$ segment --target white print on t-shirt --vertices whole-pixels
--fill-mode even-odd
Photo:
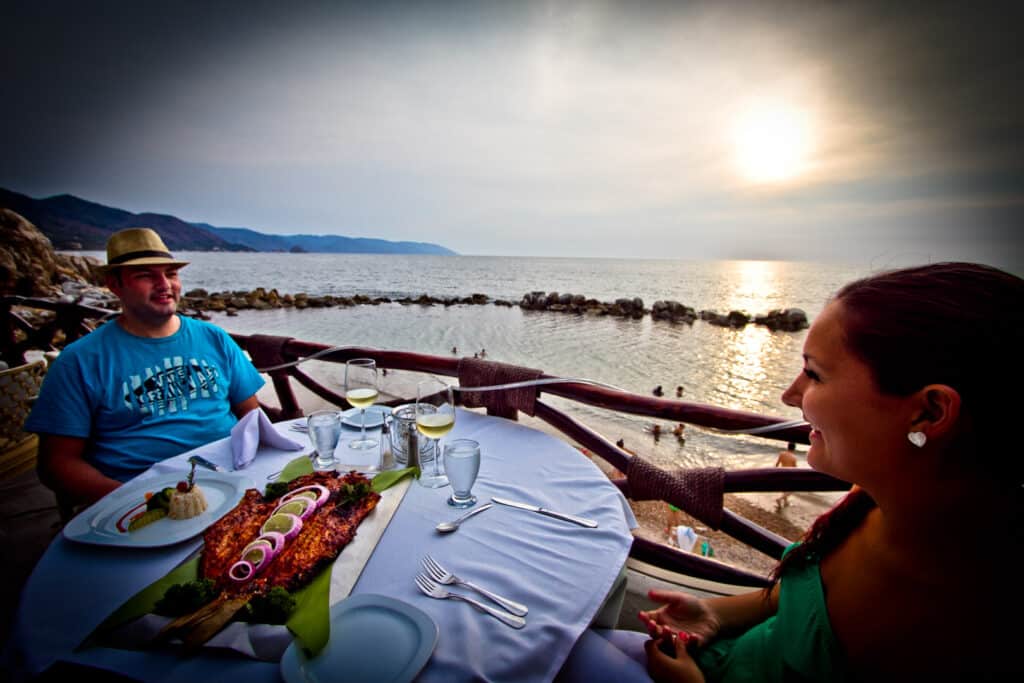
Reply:
[[[144,369],[142,374],[133,374],[122,385],[124,406],[133,412],[137,410],[143,415],[172,413],[188,410],[190,400],[220,395],[218,381],[220,374],[218,368],[209,364],[204,360],[189,359],[186,363],[181,356],[163,358],[163,368],[159,364]]]

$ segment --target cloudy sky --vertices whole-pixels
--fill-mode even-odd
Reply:
[[[8,1],[1,5],[0,77],[4,85],[4,123],[0,128],[0,186],[35,197],[67,193],[116,207],[274,233],[325,233],[436,242],[466,254],[696,258],[794,258],[878,263],[964,258],[1024,270],[1018,227],[1024,214],[1024,59],[1015,37],[1024,17],[1018,3],[868,2],[375,2],[34,2]]]

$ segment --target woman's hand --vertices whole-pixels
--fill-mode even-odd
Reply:
[[[721,629],[721,623],[717,614],[706,601],[683,592],[651,590],[648,595],[650,599],[664,604],[659,608],[639,612],[639,618],[645,625],[651,637],[656,640],[681,632],[685,634],[695,646],[700,647],[714,639]]]
[[[648,672],[654,681],[661,683],[704,683],[705,678],[687,650],[687,646],[693,640],[685,633],[680,633],[678,637],[674,637],[666,631],[663,637],[647,641],[644,646],[646,651]],[[674,650],[674,657],[665,653],[661,648],[669,648],[669,652]]]

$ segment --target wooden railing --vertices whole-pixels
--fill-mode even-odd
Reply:
[[[538,397],[535,415],[621,472],[628,472],[632,456],[599,433],[540,399],[545,395],[555,396],[591,406],[721,430],[750,430],[784,423],[783,419],[696,403],[643,396],[600,386],[569,381],[537,386]],[[301,362],[310,359],[342,364],[347,360],[359,357],[373,358],[381,368],[458,377],[460,360],[456,358],[361,347],[334,347],[282,337],[231,334],[233,338],[249,353],[258,368],[268,369],[279,400],[279,407],[264,406],[282,420],[304,414],[291,385],[292,379],[322,399],[338,406],[347,405],[341,395],[325,387],[301,368]],[[741,585],[761,586],[767,584],[767,578],[693,553],[683,552],[664,544],[637,537],[634,541],[631,556],[656,566],[697,577]],[[848,484],[810,470],[787,468],[761,468],[724,472],[724,493],[779,491],[841,491],[849,488]],[[779,558],[789,541],[727,509],[721,511],[720,530],[771,557]],[[761,434],[765,438],[788,442],[807,443],[807,426],[791,426]],[[630,497],[629,479],[613,480]],[[410,402],[413,397],[401,397],[390,401],[391,405]],[[557,379],[550,375],[541,375],[540,380]]]
[[[0,296],[0,356],[11,365],[25,363],[25,352],[31,350],[54,351],[95,329],[96,325],[117,313],[107,309],[76,302],[17,296]],[[35,324],[24,316],[16,307],[29,308],[53,312],[44,322]]]
[[[751,430],[783,423],[781,418],[678,400],[667,400],[569,380],[536,386],[535,415],[619,471],[629,473],[633,456],[593,429],[542,400],[546,396],[553,396],[590,406],[725,431]],[[276,420],[300,417],[304,412],[293,391],[293,380],[323,400],[340,407],[346,405],[343,396],[327,388],[303,370],[300,364],[311,358],[339,364],[356,357],[374,358],[380,368],[459,377],[459,358],[358,347],[339,348],[282,337],[231,334],[238,344],[249,353],[256,367],[270,377],[278,399],[278,406],[263,406]],[[0,297],[0,343],[4,358],[22,362],[27,349],[52,350],[86,333],[112,314],[109,310],[87,305],[10,296]],[[630,555],[649,564],[691,576],[745,586],[766,586],[767,577],[637,536]],[[848,489],[848,484],[810,470],[789,468],[761,468],[725,472],[721,493],[788,491],[840,491]],[[718,529],[761,552],[778,559],[789,541],[731,511],[719,507]],[[790,426],[759,434],[764,438],[788,442],[807,443],[807,426]],[[36,327],[13,308],[23,306],[52,311],[53,317]],[[628,498],[632,496],[630,477],[613,480]],[[389,404],[409,403],[413,397],[400,397]],[[685,501],[676,503],[686,512],[694,514]],[[550,375],[540,375],[541,380],[558,379]]]

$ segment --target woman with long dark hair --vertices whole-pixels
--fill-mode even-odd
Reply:
[[[832,299],[807,333],[803,370],[782,396],[786,404],[799,408],[811,426],[808,465],[855,485],[847,496],[814,523],[800,543],[791,546],[775,570],[771,588],[731,597],[703,599],[677,592],[651,592],[660,607],[640,614],[652,638],[644,644],[646,671],[657,681],[790,681],[1022,680],[1024,657],[1019,651],[1024,609],[1020,564],[1024,556],[1024,464],[1016,431],[1024,383],[1024,280],[986,265],[941,263],[873,275],[844,286]],[[564,671],[571,676],[579,658],[600,636],[588,632]],[[600,669],[615,677],[605,651]]]

